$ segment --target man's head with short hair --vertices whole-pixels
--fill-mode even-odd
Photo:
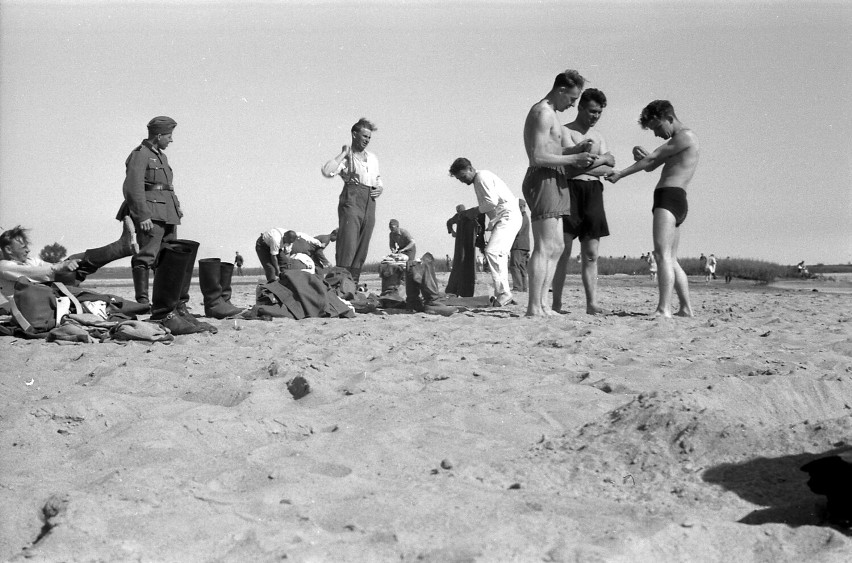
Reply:
[[[372,132],[377,131],[377,127],[374,123],[363,117],[362,117],[351,127],[352,141],[352,149],[358,152],[365,150],[371,141]]]
[[[553,87],[554,89],[562,87],[567,88],[572,88],[576,87],[582,90],[586,80],[581,76],[577,70],[569,69],[555,76]]]
[[[399,221],[395,219],[391,219],[389,222],[389,230],[394,233],[397,233],[400,229],[400,225]]]
[[[337,229],[332,230],[329,236],[331,242],[335,242],[338,238],[338,235],[339,229],[335,228]]]
[[[351,132],[355,133],[363,129],[367,129],[371,131],[377,131],[378,129],[376,125],[365,117],[361,117],[351,128]]]
[[[666,118],[677,119],[672,104],[667,100],[655,100],[647,105],[642,111],[639,120],[640,126],[644,129],[649,129],[652,122],[656,121],[660,121]]]
[[[449,174],[457,179],[461,182],[469,185],[472,184],[475,177],[476,172],[471,163],[467,158],[459,157],[450,165]]]
[[[0,234],[0,251],[3,259],[22,262],[27,259],[29,252],[29,240],[27,234],[28,230],[18,225],[17,226]]]
[[[560,112],[572,107],[580,95],[585,83],[585,79],[576,70],[570,69],[557,75],[550,93],[548,97],[553,104],[555,110]]]
[[[292,230],[287,230],[282,237],[285,244],[291,244],[297,240],[298,236],[296,232]]]
[[[603,92],[597,89],[591,88],[584,91],[580,97],[578,104],[578,111],[576,121],[587,129],[595,126],[600,118],[607,103],[606,97]]]
[[[676,132],[679,122],[672,105],[668,100],[655,100],[646,106],[642,111],[639,119],[639,123],[642,128],[652,130],[656,136],[665,139],[670,139]]]
[[[578,102],[578,108],[582,108],[587,105],[590,100],[601,106],[601,108],[605,108],[607,104],[607,100],[605,95],[601,90],[594,88],[591,88],[584,90]]]
[[[526,203],[524,199],[519,199],[519,206],[522,212],[526,207]]]
[[[464,205],[462,204],[458,204],[456,207],[456,211],[457,213],[461,213],[465,211],[466,209]]]

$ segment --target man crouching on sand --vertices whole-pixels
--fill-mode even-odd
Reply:
[[[658,264],[659,303],[656,312],[656,316],[671,317],[672,287],[677,293],[680,308],[676,315],[689,317],[693,316],[689,298],[688,280],[677,259],[677,252],[680,235],[679,227],[685,220],[688,209],[685,191],[694,174],[699,158],[699,144],[695,133],[679,121],[670,102],[665,100],[656,100],[647,105],[642,111],[639,122],[643,129],[651,129],[656,136],[667,140],[650,154],[643,148],[639,146],[633,148],[635,163],[622,171],[613,171],[605,178],[614,183],[624,177],[642,170],[651,171],[664,164],[660,179],[654,192],[653,214],[653,229],[654,255]]]

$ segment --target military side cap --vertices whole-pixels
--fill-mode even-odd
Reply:
[[[159,116],[152,119],[147,125],[149,134],[163,134],[163,135],[171,133],[177,124],[172,118],[165,116]]]

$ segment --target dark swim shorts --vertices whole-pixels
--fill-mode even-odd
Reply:
[[[560,170],[544,167],[528,167],[522,186],[522,192],[529,207],[532,221],[550,218],[557,218],[570,214],[571,207],[570,194],[564,174]]]
[[[670,211],[675,218],[676,222],[676,227],[679,227],[686,219],[688,208],[686,193],[684,189],[677,187],[663,187],[655,189],[654,194],[654,203],[652,208],[652,212],[657,208],[661,208]]]
[[[574,238],[578,237],[582,240],[599,239],[610,234],[604,208],[603,193],[603,184],[597,180],[585,180],[569,179],[567,183],[570,191],[571,201],[571,217],[563,217],[563,231]]]

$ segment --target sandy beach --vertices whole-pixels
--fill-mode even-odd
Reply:
[[[355,318],[260,321],[211,320],[220,333],[181,336],[172,344],[61,344],[1,338],[0,419],[0,561],[214,561],[627,562],[732,561],[852,561],[852,538],[820,523],[823,498],[809,492],[801,465],[820,456],[852,450],[852,305],[849,280],[779,287],[690,279],[695,319],[653,320],[657,286],[646,276],[613,276],[600,279],[599,300],[615,314],[595,317],[584,314],[582,285],[571,275],[564,296],[571,313],[550,319],[524,319],[526,296],[505,309],[467,311],[447,318],[422,314],[359,315]],[[231,300],[240,307],[254,304],[255,280],[242,277]],[[295,401],[286,383],[298,375],[310,382],[311,394]],[[130,298],[130,280],[91,284],[97,289]],[[191,304],[195,313],[204,311],[196,284]],[[489,278],[481,273],[476,294],[487,295]],[[378,277],[366,277],[371,290],[379,290]]]

